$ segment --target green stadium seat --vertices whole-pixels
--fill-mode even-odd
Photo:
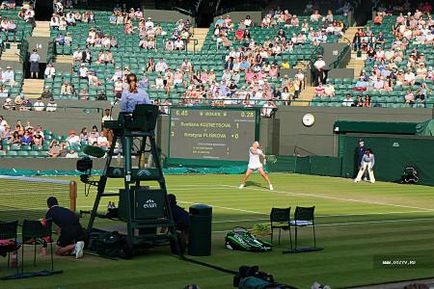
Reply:
[[[6,156],[9,157],[16,157],[18,155],[17,152],[17,151],[10,150],[8,151],[7,152]]]

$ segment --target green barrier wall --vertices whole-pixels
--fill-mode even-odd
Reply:
[[[399,181],[405,167],[409,165],[413,165],[418,169],[420,178],[420,184],[430,185],[434,185],[434,139],[430,138],[416,137],[363,137],[366,146],[372,149],[375,155],[376,163],[374,170],[376,179],[386,181]],[[360,136],[341,136],[339,139],[339,156],[343,158],[342,169],[342,176],[347,177],[354,177],[356,171],[355,156],[355,152]]]
[[[341,158],[325,156],[311,156],[310,159],[311,163],[310,164],[310,174],[318,175],[333,176],[341,176],[342,174],[342,160]]]
[[[342,176],[342,159],[337,157],[319,156],[298,157],[292,156],[278,156],[276,164],[269,164],[268,167],[269,171],[274,172],[294,172],[302,174],[308,174],[328,176]]]

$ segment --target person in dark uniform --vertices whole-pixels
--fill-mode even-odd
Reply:
[[[169,194],[168,197],[169,203],[172,213],[175,224],[176,230],[182,231],[184,233],[188,233],[189,227],[190,226],[189,219],[189,214],[186,210],[181,207],[177,205],[176,196],[172,194]]]
[[[355,161],[356,159],[355,168],[355,172],[357,172],[360,170],[363,157],[365,153],[366,149],[365,144],[363,139],[359,139],[359,144],[355,152]],[[366,179],[366,174],[365,172],[364,179],[365,181]]]
[[[85,235],[84,230],[80,224],[78,216],[69,209],[59,206],[58,201],[55,197],[51,196],[47,200],[48,211],[47,211],[44,222],[49,225],[50,221],[59,227],[59,237],[57,243],[56,254],[64,256],[73,254],[77,258],[81,258],[83,254]]]
[[[175,229],[178,233],[179,248],[175,243],[171,243],[172,252],[176,254],[181,253],[177,250],[181,250],[181,252],[184,252],[187,246],[190,224],[189,218],[189,214],[186,210],[181,207],[177,205],[176,196],[170,193],[167,197],[172,214],[175,225]]]

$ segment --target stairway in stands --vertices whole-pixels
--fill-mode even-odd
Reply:
[[[366,59],[366,55],[362,54],[362,56],[358,58],[356,52],[352,51],[350,60],[346,68],[350,68],[354,69],[354,77],[357,78],[362,70],[364,66],[364,60]],[[295,102],[290,105],[297,106],[308,106],[310,101],[311,101],[315,94],[315,88],[306,83],[306,88],[302,91],[299,97],[300,102]],[[355,34],[360,27],[349,27],[345,32],[344,36],[338,42],[345,43],[351,43]]]
[[[353,69],[354,69],[354,78],[358,78],[364,66],[364,62],[366,58],[366,54],[362,53],[360,57],[357,56],[357,52],[356,52],[352,50],[351,54],[351,58],[346,68]],[[352,42],[354,36],[357,31],[357,30],[362,27],[349,27],[346,31],[343,38],[342,37],[341,42]]]
[[[209,28],[194,28],[194,32],[193,39],[187,46],[187,50],[190,51],[194,51],[194,39],[196,39],[198,41],[196,46],[195,49],[196,51],[200,51],[202,48],[205,41],[205,39],[209,30]]]
[[[6,47],[2,53],[0,58],[2,62],[3,61],[13,61],[20,62],[20,51],[18,47],[19,44],[17,43],[8,43],[4,46]]]
[[[44,80],[42,79],[24,79],[23,90],[22,90],[24,94],[27,98],[36,98],[40,97],[44,87]],[[49,22],[45,21],[36,21],[36,26],[33,31],[32,36],[37,37],[50,37],[50,31]],[[45,73],[41,69],[40,74],[41,74]]]

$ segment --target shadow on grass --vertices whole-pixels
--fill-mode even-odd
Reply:
[[[268,187],[260,183],[253,181],[247,181],[245,186],[248,187],[256,187],[261,188],[268,189]]]

